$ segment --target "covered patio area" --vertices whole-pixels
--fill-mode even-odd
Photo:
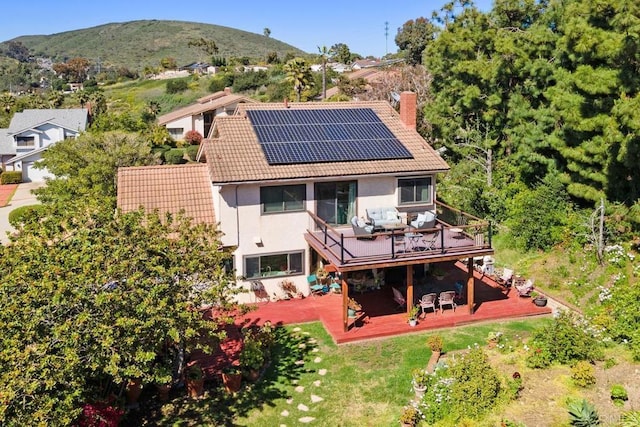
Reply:
[[[538,307],[528,298],[519,297],[516,291],[506,292],[504,288],[488,277],[481,275],[478,271],[473,271],[475,293],[472,310],[468,307],[464,295],[455,311],[448,307],[444,310],[430,311],[423,316],[415,327],[409,327],[406,311],[398,307],[393,297],[390,283],[380,288],[361,293],[351,293],[351,297],[362,305],[363,315],[350,320],[346,332],[343,323],[343,294],[329,294],[285,301],[262,303],[256,304],[256,310],[249,313],[244,317],[243,322],[259,324],[269,321],[274,324],[290,324],[317,321],[321,321],[335,342],[339,344],[438,329],[479,322],[549,314],[553,311],[548,307]],[[466,264],[457,261],[451,267],[442,281],[437,283],[416,284],[413,288],[413,300],[417,301],[422,293],[452,289],[456,281],[462,280],[466,282],[468,275]]]

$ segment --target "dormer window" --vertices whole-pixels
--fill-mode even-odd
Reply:
[[[16,141],[17,147],[34,147],[35,145],[35,139],[33,136],[25,137],[18,136],[17,138],[16,136]]]

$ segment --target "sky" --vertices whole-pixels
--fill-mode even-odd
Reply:
[[[318,53],[318,46],[330,47],[337,43],[345,43],[352,53],[368,56],[382,57],[387,53],[394,53],[398,50],[394,40],[398,30],[406,21],[420,17],[430,18],[432,10],[439,10],[446,0],[375,0],[371,1],[327,0],[317,2],[297,1],[264,1],[255,0],[204,2],[157,0],[110,0],[106,1],[66,0],[30,0],[26,3],[9,0],[0,5],[0,41],[6,41],[22,35],[48,35],[111,23],[138,20],[174,20],[213,24],[243,30],[262,35],[266,27],[271,30],[270,38],[282,41],[309,53]],[[492,0],[476,0],[476,5],[482,10],[490,10]]]

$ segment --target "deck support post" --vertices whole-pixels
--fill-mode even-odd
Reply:
[[[414,301],[413,294],[414,289],[413,286],[413,265],[409,264],[406,269],[407,275],[406,279],[407,287],[406,303],[407,309],[407,315],[413,306],[413,299]]]
[[[341,274],[342,278],[341,282],[342,292],[342,306],[343,304],[342,315],[344,328],[344,332],[348,332],[348,307],[349,295],[348,293],[349,289],[347,281],[346,274]]]
[[[474,314],[474,308],[475,304],[474,297],[475,290],[474,269],[474,262],[473,257],[469,257],[468,260],[467,271],[468,269],[467,284],[467,303],[469,307],[469,314]]]

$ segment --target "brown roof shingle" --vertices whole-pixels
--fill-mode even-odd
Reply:
[[[173,111],[158,117],[158,124],[164,125],[178,119],[189,116],[197,115],[208,111],[212,111],[235,103],[250,102],[256,102],[250,98],[240,95],[230,94],[223,92],[216,92],[223,94],[212,99],[205,97],[202,98],[198,101],[201,101]],[[211,94],[212,98],[215,94]]]
[[[125,212],[137,210],[141,205],[148,211],[158,210],[161,215],[168,213],[178,214],[182,209],[196,223],[215,224],[215,215],[213,205],[212,187],[206,164],[199,164],[129,167],[118,169],[117,194],[117,204],[120,209]]]
[[[387,103],[382,101],[364,102],[312,103],[289,103],[287,107],[282,103],[268,103],[242,104],[238,106],[237,115],[215,118],[216,139],[203,140],[205,154],[213,183],[224,183],[340,176],[348,175],[403,174],[415,174],[447,171],[450,167],[417,132],[403,124],[398,113]],[[281,109],[299,109],[371,108],[396,137],[412,153],[413,159],[384,160],[276,165],[268,164],[249,120],[246,115],[246,110]]]

